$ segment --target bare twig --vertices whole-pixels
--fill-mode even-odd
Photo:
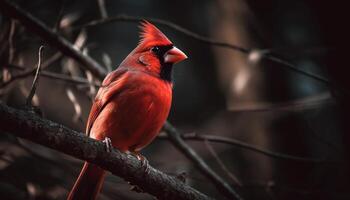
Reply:
[[[34,79],[31,87],[30,92],[26,100],[26,106],[31,106],[31,103],[33,98],[36,91],[37,86],[41,70],[41,65],[42,59],[41,57],[44,46],[40,46],[38,53],[38,60],[37,67]]]
[[[2,83],[0,87],[5,87],[16,80],[19,79],[25,78],[35,73],[37,69],[37,67],[32,68],[28,70],[24,70],[26,69],[25,67],[16,65],[10,63],[6,65],[5,64],[4,68],[10,68],[20,70],[25,72],[23,72],[14,76],[11,76],[11,79],[8,80]],[[59,52],[57,52],[41,64],[41,69],[42,71],[47,68],[54,62],[61,58],[62,56],[63,55]],[[49,76],[49,73],[51,72],[43,72],[43,74],[42,75],[50,77],[50,75],[54,76],[52,72]],[[53,76],[52,78],[54,78]]]
[[[170,22],[166,20],[154,18],[145,17],[141,16],[130,16],[122,14],[104,19],[99,19],[95,20],[76,28],[90,27],[109,23],[120,22],[135,22],[137,23],[143,20],[147,20],[154,23],[167,26],[168,27],[180,32],[192,38],[202,42],[216,46],[224,47],[239,51],[246,54],[250,52],[250,49],[244,48],[237,45],[219,41],[217,41],[213,39],[205,37],[184,28],[172,22]]]
[[[42,70],[47,69],[49,66],[63,57],[62,53],[58,52],[55,53],[55,54],[51,56],[42,63]]]
[[[3,73],[0,75],[1,82],[6,82],[11,79],[11,75],[8,69],[4,68],[3,68],[1,72]]]
[[[4,20],[0,26],[1,29],[2,27],[2,31],[0,33],[0,44],[1,42],[0,51],[0,56],[2,56],[6,49],[7,52],[8,50],[9,37],[11,26],[11,21],[4,22],[6,21]]]
[[[75,84],[79,84],[88,85],[92,87],[100,87],[101,85],[94,82],[88,80],[84,78],[76,76],[69,76],[64,74],[60,74],[52,72],[47,71],[43,71],[42,74],[43,77],[48,77],[46,78],[54,79],[62,81],[69,83]]]
[[[7,81],[2,83],[1,86],[2,88],[5,87],[11,83],[18,79],[25,78],[29,76],[34,73],[35,73],[36,69],[37,68],[33,68],[33,69],[28,70],[22,73],[15,76],[12,76],[11,79],[10,79]],[[8,66],[12,66],[14,65],[10,65]]]
[[[329,92],[325,92],[323,93],[322,93],[306,97],[290,101],[283,102],[279,103],[264,103],[249,105],[242,105],[234,107],[230,107],[228,108],[230,112],[259,112],[274,111],[272,112],[282,111],[297,112],[302,110],[302,111],[310,109],[314,109],[322,106],[334,103],[336,102]]]
[[[200,141],[204,141],[206,140],[211,142],[215,142],[225,144],[231,145],[245,149],[268,156],[273,158],[285,160],[296,161],[314,163],[339,163],[342,161],[331,161],[320,159],[308,158],[290,155],[276,152],[269,150],[263,149],[259,147],[234,139],[226,137],[215,135],[200,135],[193,133],[188,133],[190,134],[185,134],[181,135],[182,138],[186,140]],[[161,135],[157,138],[164,139],[168,136]]]
[[[82,110],[80,105],[75,95],[71,89],[69,87],[67,90],[66,88],[66,93],[69,99],[73,105],[75,113],[73,117],[73,121],[76,122],[78,122],[78,120],[82,121],[82,116],[81,118],[82,111],[80,110]]]
[[[99,8],[102,20],[103,19],[104,19],[108,17],[107,11],[105,3],[105,0],[97,0],[97,1]]]
[[[64,54],[74,59],[83,65],[80,65],[88,70],[92,71],[94,75],[101,79],[105,77],[107,71],[103,67],[90,57],[85,56],[79,51],[72,46],[71,43],[64,38],[58,35],[40,21],[30,14],[26,12],[13,3],[7,0],[0,0],[0,11],[5,15],[16,19],[27,28],[41,37],[48,43],[53,47],[58,49]]]
[[[292,71],[296,72],[303,75],[311,78],[320,82],[324,83],[329,86],[331,85],[331,82],[327,79],[323,77],[313,73],[305,71],[297,67],[293,64],[275,56],[268,54],[264,54],[267,56],[264,56],[270,60],[283,65],[284,66],[285,66]]]
[[[64,15],[64,11],[66,4],[67,0],[60,0],[62,1],[61,4],[61,5],[58,15],[56,22],[53,28],[54,33],[55,32],[59,32],[61,21]]]
[[[233,188],[218,175],[215,171],[210,168],[207,164],[190,146],[185,143],[181,137],[181,134],[177,131],[175,127],[173,126],[168,122],[166,122],[163,127],[163,129],[167,134],[167,135],[172,143],[189,159],[193,162],[198,169],[214,184],[217,189],[223,193],[223,195],[230,199],[234,199],[241,200],[242,198]]]
[[[89,97],[93,99],[96,95],[97,91],[95,86],[94,88],[92,84],[90,84],[89,90],[87,94]],[[89,83],[93,83],[94,82],[94,78],[92,74],[90,73],[92,72],[86,71],[85,72],[87,79],[87,80]]]
[[[277,47],[266,49],[261,49],[267,53],[272,54],[277,54],[278,56],[281,55],[289,57],[287,58],[298,56],[310,56],[321,55],[329,52],[335,50],[331,47],[317,46],[305,46],[287,47],[283,47],[279,46],[281,47]]]
[[[135,157],[121,152],[114,148],[109,152],[105,151],[105,144],[101,142],[88,137],[85,134],[74,131],[54,122],[44,119],[28,111],[15,109],[2,104],[0,104],[0,133],[9,133],[32,141],[75,157],[95,164],[106,170],[110,171],[114,174],[123,178],[130,183],[139,187],[144,191],[155,196],[159,199],[184,200],[206,200],[210,198],[178,180],[174,177],[168,175],[150,166],[146,172],[141,166],[141,162]]]
[[[255,49],[251,49],[242,47],[238,45],[229,43],[228,42],[224,42],[200,35],[174,23],[166,20],[156,18],[152,18],[141,16],[130,16],[122,14],[116,16],[107,18],[94,20],[88,23],[81,26],[82,27],[90,27],[109,23],[118,22],[137,22],[141,21],[145,19],[151,22],[166,26],[198,41],[215,46],[217,46],[234,50],[248,55],[249,56],[251,52],[256,51]],[[270,54],[269,52],[265,53],[264,54],[265,50],[260,50],[261,54],[260,56],[266,59],[277,63],[287,67],[289,69],[296,72],[319,81],[328,85],[331,84],[329,80],[313,73],[305,71],[296,67],[297,66],[288,61]]]
[[[48,78],[66,82],[67,83],[82,85],[87,85],[95,87],[100,87],[101,85],[94,82],[92,82],[84,78],[75,76],[70,76],[63,74],[56,73],[48,71],[42,71],[41,74],[41,76]],[[16,80],[26,78],[30,76],[35,75],[35,71],[31,69],[32,70],[27,71],[17,75],[11,77],[11,79],[5,82],[1,85],[1,87],[5,87]],[[14,66],[18,67],[15,65],[7,65],[12,67]]]
[[[217,154],[215,150],[212,146],[208,141],[209,140],[204,140],[204,143],[207,148],[218,164],[221,168],[228,176],[233,182],[239,186],[242,186],[242,184],[240,180],[231,172],[230,171],[223,162],[220,158],[218,154]]]
[[[62,53],[61,52],[57,52],[51,56],[42,63],[41,66],[42,76],[59,80],[65,81],[70,83],[79,84],[91,84],[84,79],[79,77],[75,77],[69,78],[71,77],[61,74],[54,73],[52,72],[44,71],[44,69],[47,69],[53,63],[63,57]],[[1,84],[1,87],[5,87],[10,84],[16,80],[26,78],[34,74],[37,68],[35,67],[33,68],[25,71],[21,73],[11,77],[12,78],[6,81]],[[21,66],[10,64],[6,65],[8,66],[15,69],[24,70],[25,68]],[[99,86],[98,84],[94,84],[95,86]]]
[[[88,80],[84,78],[76,76],[71,76],[48,71],[43,71],[43,67],[44,63],[43,62],[41,69],[42,69],[41,76],[44,77],[51,79],[62,81],[66,82],[67,83],[82,85],[88,85],[96,87],[100,87],[102,85]],[[20,79],[25,78],[32,75],[35,75],[35,71],[33,71],[32,69],[29,71],[27,71],[12,77],[14,79]],[[26,68],[24,67],[10,64],[6,66],[3,67],[6,68],[7,66],[18,70],[23,70]],[[10,83],[4,82],[5,85],[1,85],[1,87],[7,86]],[[14,80],[10,81],[13,82]],[[33,69],[36,70],[36,69],[37,68]]]
[[[64,30],[68,28],[79,19],[80,19],[80,18],[82,14],[83,13],[79,11],[77,12],[71,12],[64,15],[61,20],[60,25],[60,29],[63,30]]]
[[[16,27],[16,22],[15,20],[11,20],[10,26],[9,39],[8,37],[9,48],[9,52],[8,63],[12,63],[12,62],[14,58],[15,48],[13,42],[14,44],[13,39]]]
[[[102,53],[102,61],[106,68],[108,72],[111,72],[112,70],[112,61],[110,57],[107,53]]]

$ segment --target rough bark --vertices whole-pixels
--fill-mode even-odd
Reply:
[[[9,107],[0,103],[0,132],[13,134],[17,136],[40,144],[83,160],[96,164],[131,183],[140,187],[143,191],[155,196],[159,199],[176,200],[182,199],[195,200],[206,200],[210,198],[180,181],[176,177],[170,176],[150,166],[146,173],[145,168],[141,167],[141,162],[131,155],[126,154],[114,149],[110,152],[106,151],[104,143],[87,137],[85,134],[74,131],[62,125],[40,117],[30,112]]]

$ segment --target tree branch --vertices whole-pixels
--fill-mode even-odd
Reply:
[[[237,185],[241,187],[243,186],[242,182],[238,179],[236,175],[235,175],[231,172],[230,171],[226,166],[215,150],[211,144],[208,140],[204,140],[204,143],[206,147],[211,154],[212,156],[216,161],[218,165],[219,165],[223,172],[225,172],[230,179]]]
[[[114,149],[110,153],[105,150],[105,146],[103,142],[88,138],[85,134],[74,131],[64,126],[42,118],[32,113],[16,109],[0,104],[0,131],[10,133],[22,138],[24,138],[75,157],[96,164],[131,183],[138,186],[144,191],[155,196],[160,199],[170,199],[177,200],[181,199],[194,200],[205,200],[212,199],[178,180],[174,177],[168,175],[150,166],[147,174],[141,166],[141,161],[131,155],[126,154]]]
[[[191,134],[182,134],[181,137],[182,139],[187,140],[198,141],[202,142],[206,141],[224,144],[232,145],[236,147],[252,151],[273,158],[282,160],[286,160],[302,162],[309,163],[317,163],[332,164],[330,163],[338,164],[342,162],[343,161],[334,161],[321,159],[302,157],[287,154],[276,152],[258,147],[254,145],[247,143],[231,138],[215,135],[202,135],[190,133]],[[170,136],[163,135],[160,135],[156,138],[162,139],[166,139]]]
[[[15,53],[15,51],[13,39],[15,32],[16,27],[16,23],[15,20],[11,20],[10,26],[9,39],[8,37],[9,48],[9,52],[8,63],[11,63],[13,61]]]
[[[67,0],[61,0],[61,6],[59,10],[58,16],[55,24],[53,28],[53,31],[57,33],[58,33],[60,29],[60,25],[63,17],[64,15],[64,11],[66,6]]]
[[[184,141],[181,137],[181,134],[177,131],[175,127],[173,126],[168,122],[166,122],[163,127],[163,129],[167,134],[170,140],[174,145],[176,147],[189,159],[193,162],[198,169],[214,184],[217,189],[223,193],[223,195],[231,199],[236,199],[240,200],[242,199],[238,193],[213,170],[212,170],[202,158],[188,145]]]
[[[56,80],[63,81],[67,83],[76,84],[81,85],[79,84],[86,85],[91,85],[96,87],[100,87],[102,85],[100,84],[91,82],[85,78],[77,76],[70,76],[65,74],[57,73],[49,71],[42,71],[40,76]],[[35,75],[35,68],[31,69],[27,71],[24,71],[25,67],[10,64],[4,66],[4,68],[12,68],[23,71],[22,73],[12,76],[11,79],[1,84],[0,83],[0,88],[8,85],[14,81],[18,79],[21,79],[26,78],[30,76]],[[43,65],[42,68],[44,68]]]
[[[44,24],[33,16],[20,8],[18,6],[7,0],[0,0],[0,11],[7,16],[16,19],[23,25],[31,31],[35,33],[42,38],[53,47],[58,49],[65,55],[70,57],[81,63],[84,68],[90,71],[100,79],[104,78],[106,74],[106,70],[99,64],[95,60],[90,57],[85,56],[78,50],[73,47],[68,40],[60,36],[54,32]]]
[[[313,109],[330,104],[334,104],[335,100],[329,92],[324,92],[314,95],[312,95],[298,99],[276,103],[263,103],[248,105],[243,105],[234,107],[230,107],[227,109],[231,112],[267,112],[271,111],[276,112],[298,112],[306,110]]]
[[[41,71],[41,65],[42,59],[41,57],[44,46],[40,46],[38,53],[38,62],[36,71],[33,82],[31,87],[30,92],[26,100],[26,106],[31,106],[31,103],[36,91],[37,86],[39,79]]]
[[[251,49],[241,47],[237,45],[219,41],[217,41],[213,39],[205,37],[184,28],[174,23],[162,19],[152,18],[140,16],[130,16],[122,14],[116,16],[100,19],[94,20],[90,22],[79,27],[77,28],[90,27],[109,23],[120,22],[135,22],[137,23],[143,20],[147,20],[154,23],[167,26],[168,27],[180,32],[192,38],[202,42],[208,44],[216,46],[224,47],[238,51],[246,54],[250,53]]]
[[[242,47],[238,45],[230,43],[217,40],[207,37],[201,35],[197,33],[191,31],[179,25],[169,21],[161,19],[156,18],[152,18],[141,16],[132,16],[121,14],[116,16],[94,20],[83,25],[78,28],[86,27],[90,27],[105,24],[117,22],[139,22],[146,19],[147,20],[154,23],[166,26],[183,34],[191,38],[206,44],[209,44],[215,46],[226,48],[240,52],[249,56],[253,53],[257,53],[263,58],[279,64],[285,67],[290,70],[308,77],[318,81],[327,85],[327,86],[331,85],[329,80],[319,75],[309,72],[303,70],[299,68],[294,64],[284,59],[275,56],[271,54],[269,50],[263,49],[253,49]]]
[[[90,85],[96,87],[100,87],[101,85],[102,84],[93,83],[84,78],[77,76],[71,76],[63,74],[56,73],[48,71],[43,71],[42,74],[43,77],[45,77],[58,80],[68,82],[66,83],[79,84]]]
[[[105,1],[103,0],[97,0],[97,1],[99,8],[102,20],[103,19],[108,17]]]

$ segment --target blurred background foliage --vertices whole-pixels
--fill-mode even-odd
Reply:
[[[308,0],[267,0],[263,1],[243,0],[189,0],[167,1],[105,0],[108,17],[123,14],[163,19],[173,22],[201,35],[238,45],[253,50],[247,54],[230,49],[206,44],[185,35],[166,26],[158,26],[172,41],[188,55],[189,59],[174,68],[174,91],[173,104],[169,120],[185,133],[218,135],[240,140],[262,148],[286,154],[331,161],[316,163],[274,158],[230,145],[211,143],[209,147],[202,142],[188,141],[221,176],[240,192],[245,199],[349,199],[349,116],[349,84],[346,40],[348,36],[344,29],[347,25],[345,6],[338,2],[323,2]],[[138,43],[138,23],[117,22],[82,28],[84,24],[102,17],[97,0],[61,0],[53,1],[35,0],[31,1],[15,0],[16,4],[42,21],[106,67],[114,69]],[[6,199],[64,199],[78,174],[82,162],[35,144],[1,133],[0,142],[0,197]],[[96,89],[83,85],[76,85],[41,77],[34,102],[43,112],[45,117],[84,133],[85,124]],[[37,61],[37,48],[46,42],[27,30],[17,22],[0,15],[0,62],[2,69],[2,82],[8,80],[19,72],[10,68],[2,68],[10,63],[32,69]],[[156,140],[142,152],[156,168],[175,175],[185,171],[188,183],[211,196],[223,199],[210,182],[205,179],[183,155],[165,140]],[[100,199],[153,199],[148,195],[129,191],[129,185],[119,178],[109,175],[106,180]],[[33,78],[29,76],[1,88],[1,101],[16,107],[23,105]],[[65,56],[58,56],[45,70],[90,79],[92,75],[79,68],[79,64]],[[291,70],[284,65],[262,58],[266,53],[289,61],[298,68],[332,81],[330,85]],[[58,53],[54,47],[46,46],[43,56],[45,61]],[[224,171],[210,152],[211,146],[230,172]],[[232,178],[232,173],[240,181],[240,187]]]

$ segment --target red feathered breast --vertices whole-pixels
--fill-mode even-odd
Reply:
[[[140,71],[134,71],[118,72],[118,69],[116,74],[111,76],[117,76],[108,86],[102,87],[99,91],[91,111],[89,118],[87,130],[92,138],[102,140],[106,137],[110,138],[114,146],[123,151],[138,151],[150,143],[157,135],[165,121],[170,111],[172,95],[172,87],[170,83],[148,74]]]

